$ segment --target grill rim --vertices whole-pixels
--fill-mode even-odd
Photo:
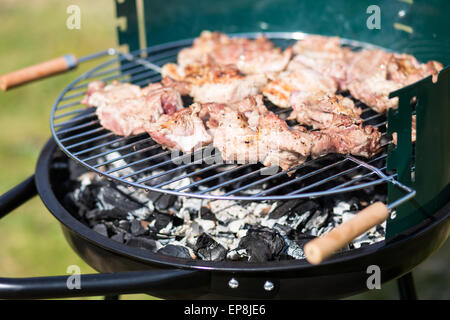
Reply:
[[[126,180],[104,172],[86,163],[67,149],[77,147],[77,144],[66,147],[58,136],[58,131],[55,130],[55,126],[63,130],[70,128],[69,124],[65,121],[57,124],[53,123],[55,119],[64,118],[68,115],[74,114],[70,112],[64,114],[59,118],[55,114],[58,110],[59,102],[64,101],[65,94],[72,90],[75,84],[89,78],[98,71],[106,66],[115,63],[113,61],[130,60],[116,50],[117,58],[105,62],[84,73],[69,84],[61,93],[56,100],[51,111],[50,124],[52,134],[57,144],[63,152],[79,164],[98,174],[128,186],[156,192],[178,196],[206,199],[246,201],[274,201],[279,200],[302,199],[326,195],[330,195],[357,190],[387,182],[392,182],[410,192],[407,187],[395,180],[396,174],[388,175],[380,171],[376,172],[368,169],[378,175],[379,179],[349,187],[314,192],[295,194],[264,196],[256,196],[252,195],[246,196],[201,194],[201,192],[181,192],[176,189],[163,189]],[[295,41],[303,38],[309,34],[301,32],[252,32],[250,33],[244,33],[228,34],[232,37],[243,37],[254,38],[259,35],[263,34],[272,40],[290,40]],[[131,55],[135,56],[144,53],[157,52],[167,50],[173,50],[178,47],[182,48],[191,43],[195,38],[189,38],[166,43],[138,50],[126,55]],[[360,41],[348,39],[341,39],[341,44],[363,48],[391,50],[368,43]],[[96,113],[92,111],[93,107],[83,111],[74,110],[74,113],[79,115],[67,119],[70,123],[76,122],[79,116],[87,116],[88,119]],[[111,132],[105,129],[105,134],[91,138],[95,140],[100,137],[105,137],[116,136]],[[132,137],[123,137],[117,136],[118,138],[107,142],[107,144],[112,144],[116,141],[124,140]],[[352,161],[357,164],[356,168],[361,165],[360,161],[356,162],[352,160],[353,156],[342,155],[343,158]],[[381,154],[388,154],[388,150],[380,153],[374,157],[377,157]],[[119,78],[124,75],[121,73],[114,78]],[[87,112],[91,109],[91,115]],[[59,125],[64,122],[66,125]],[[87,143],[84,140],[82,144]],[[80,85],[75,88],[79,89]],[[385,145],[383,148],[388,149]],[[145,79],[152,78],[150,76]]]

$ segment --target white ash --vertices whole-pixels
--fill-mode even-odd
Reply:
[[[340,202],[338,202],[336,206],[333,209],[333,213],[337,215],[342,215],[344,213],[349,211],[350,209],[350,204],[342,201]]]
[[[233,249],[235,250],[230,250],[227,254],[227,259],[232,261],[241,260],[247,256],[247,250],[245,249]]]
[[[127,165],[127,162],[123,159],[119,159],[122,155],[118,152],[112,152],[104,156],[106,161],[101,162],[104,163],[107,161],[114,161],[114,167],[119,168],[117,167],[122,167]],[[129,167],[128,167],[121,170],[121,175],[125,175],[134,173],[134,171]],[[114,160],[116,159],[118,159],[118,160]]]

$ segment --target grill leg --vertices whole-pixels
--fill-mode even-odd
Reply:
[[[120,295],[112,295],[108,296],[106,296],[105,295],[104,300],[120,300]]]
[[[411,271],[398,279],[397,280],[398,287],[399,291],[399,295],[401,300],[416,300],[418,299],[416,291],[413,276]]]

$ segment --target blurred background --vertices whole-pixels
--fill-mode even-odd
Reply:
[[[12,71],[72,52],[78,57],[116,46],[117,42],[116,30],[117,22],[113,0],[90,1],[86,0],[69,1],[61,0],[0,0],[0,74]],[[34,173],[36,161],[41,149],[50,136],[49,120],[51,107],[59,94],[74,78],[99,62],[84,63],[78,70],[5,92],[0,92],[0,194],[4,193],[29,176]],[[68,265],[79,265],[83,274],[96,272],[80,259],[71,249],[64,239],[57,222],[44,206],[40,199],[36,197],[0,221],[0,277],[15,277],[65,275]],[[418,296],[422,299],[450,299],[450,242],[448,242],[429,259],[415,269],[414,274]],[[382,286],[382,290],[376,290],[355,296],[349,299],[398,299],[396,282],[394,281]],[[66,26],[66,21],[70,15],[66,12],[68,5],[78,5],[81,10],[81,28],[69,30]],[[154,299],[145,295],[123,295],[121,299]],[[91,299],[102,299],[102,297],[92,297]]]

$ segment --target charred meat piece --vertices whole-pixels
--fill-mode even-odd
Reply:
[[[181,50],[178,56],[178,64],[183,67],[192,64],[203,64],[210,60],[221,65],[231,65],[237,68],[241,72],[245,74],[270,74],[279,72],[285,69],[291,58],[292,53],[292,49],[288,49],[282,52],[280,48],[276,48],[273,43],[263,36],[261,36],[254,40],[236,37],[231,38],[224,34],[217,32],[203,31],[199,37],[195,39],[192,47]]]
[[[365,126],[353,124],[348,126],[331,127],[318,131],[312,131],[310,133],[314,142],[311,151],[311,155],[314,157],[318,157],[329,153],[350,154],[369,158],[378,153],[381,149],[380,141],[381,137],[381,133],[375,128],[369,125]]]
[[[183,67],[172,63],[168,63],[162,67],[163,82],[165,85],[177,89],[181,94],[193,96],[194,101],[202,103],[214,102],[219,103],[231,103],[239,101],[250,95],[258,94],[267,81],[266,76],[259,74],[244,76],[237,68],[227,65],[221,65],[212,63],[200,64],[190,64]]]
[[[330,77],[326,76],[315,70],[306,67],[302,67],[293,71],[287,71],[282,73],[274,80],[264,87],[263,93],[271,102],[280,107],[285,108],[290,106],[289,102],[290,96],[294,91],[317,92],[322,92],[328,94],[334,94],[338,88],[336,81]]]
[[[314,129],[320,129],[341,126],[347,126],[353,124],[358,124],[363,122],[360,116],[362,111],[361,109],[356,107],[351,99],[338,95],[329,95],[322,93],[315,93],[299,91],[295,91],[291,94],[290,103],[294,111],[290,114],[289,119],[295,119],[299,124],[311,126]]]
[[[171,115],[163,115],[154,123],[148,123],[145,127],[146,130],[152,138],[154,140],[165,148],[177,150],[187,153],[194,151],[196,149],[209,144],[212,142],[212,137],[207,131],[202,120],[198,115],[202,107],[198,104],[194,104],[189,107],[178,111]]]
[[[337,37],[328,37],[315,35],[311,35],[297,42],[293,47],[293,51],[295,55],[288,66],[288,70],[295,70],[303,67],[307,67],[315,70],[326,76],[329,76],[339,83],[344,82],[346,78],[346,74],[348,62],[348,56],[352,53],[349,48],[342,47],[340,44],[340,39]]]
[[[88,94],[82,102],[87,105],[97,107],[96,113],[102,126],[118,135],[127,136],[134,134],[139,134],[145,132],[144,127],[147,123],[156,121],[161,115],[173,113],[183,107],[180,94],[175,90],[171,88],[166,88],[159,84],[152,84],[144,88],[135,85],[124,83],[123,84],[116,81],[111,84],[107,85],[102,82],[96,81],[88,85]]]

